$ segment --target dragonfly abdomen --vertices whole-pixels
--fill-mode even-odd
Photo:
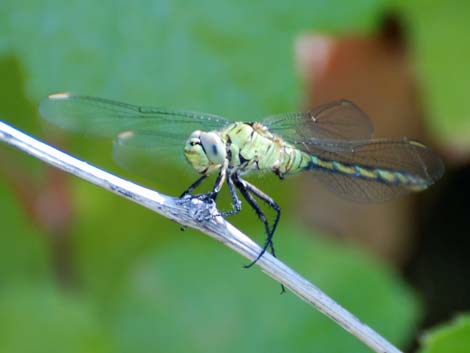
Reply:
[[[383,184],[394,186],[401,186],[412,191],[417,191],[425,189],[429,186],[425,179],[417,175],[408,172],[371,166],[356,164],[352,164],[331,160],[325,159],[312,155],[310,162],[306,169],[311,170],[316,170],[327,173],[340,174],[354,178],[358,178],[363,180],[379,182]]]

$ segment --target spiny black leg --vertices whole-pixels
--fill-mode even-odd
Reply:
[[[269,233],[273,233],[274,229],[270,232],[269,224],[266,217],[264,213],[259,206],[257,202],[247,189],[245,184],[243,181],[237,180],[236,184],[242,194],[247,201],[252,207],[255,211],[259,218],[263,223],[265,227],[266,234],[267,234],[269,239]],[[263,250],[253,262],[245,266],[245,268],[248,268],[255,264],[258,259],[263,255],[266,250],[267,245],[265,244]],[[276,257],[273,243],[272,238],[272,234],[270,242],[267,239],[266,243],[268,243],[271,250],[272,256]],[[285,292],[285,288],[283,284],[281,284],[281,294]]]
[[[226,176],[226,167],[222,167],[218,175],[213,188],[211,191],[206,193],[194,196],[196,198],[202,201],[211,201],[215,202],[217,196],[221,189],[224,182],[225,182]],[[199,179],[194,183],[190,186],[190,189],[198,186],[207,176],[207,174]],[[184,193],[183,196],[185,195]]]
[[[280,218],[280,208],[271,198],[255,187],[247,182],[242,180],[237,177],[237,187],[239,187],[240,191],[246,199],[254,209],[258,216],[262,221],[265,225],[266,232],[267,234],[267,238],[262,250],[258,256],[253,262],[246,266],[244,266],[248,268],[254,265],[269,247],[274,257],[276,256],[273,243],[273,236]],[[265,202],[272,208],[276,211],[276,217],[272,229],[269,229],[269,226],[266,217],[255,200],[250,193],[250,192]]]
[[[251,184],[247,183],[249,182],[244,181],[246,185],[247,190],[251,192],[275,210],[276,214],[276,217],[273,226],[270,233],[274,233],[278,225],[280,219],[281,213],[281,209],[279,205],[270,197],[260,190]]]
[[[180,198],[181,198],[192,193],[192,191],[200,185],[208,176],[209,175],[203,175],[192,184],[181,194]]]
[[[261,209],[256,201],[253,197],[247,190],[245,186],[242,182],[237,181],[236,185],[245,199],[250,205],[254,210],[258,217],[262,222],[263,223],[265,228],[266,234],[270,234],[270,229],[269,224],[267,218],[264,213]]]
[[[233,182],[232,177],[231,174],[227,179],[227,183],[229,188],[232,199],[234,209],[225,212],[221,212],[221,216],[226,217],[234,215],[240,212],[241,210],[241,202],[237,195],[234,184],[234,180]]]
[[[281,211],[279,206],[276,202],[263,192],[254,186],[243,180],[239,180],[244,186],[247,191],[253,194],[266,203],[272,208],[276,211],[276,217],[272,227],[270,231],[268,231],[266,241],[263,247],[263,249],[254,261],[245,267],[250,267],[256,263],[266,251],[269,246],[274,257],[275,255],[276,257],[273,244],[273,237],[278,224],[279,223]]]

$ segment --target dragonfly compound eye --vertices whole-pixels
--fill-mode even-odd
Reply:
[[[223,164],[226,157],[226,152],[225,145],[222,141],[218,134],[214,132],[210,132],[206,133],[201,133],[200,140],[203,148],[208,158],[212,163],[217,164]]]

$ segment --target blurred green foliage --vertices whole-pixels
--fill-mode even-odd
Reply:
[[[385,0],[370,0],[357,2],[353,5],[344,0],[325,2],[300,0],[294,5],[280,1],[177,1],[139,1],[131,2],[101,1],[99,7],[90,1],[49,2],[4,0],[0,18],[4,31],[0,39],[0,52],[13,53],[20,58],[27,78],[27,95],[36,100],[53,91],[64,90],[111,97],[136,103],[178,107],[217,113],[240,119],[247,119],[298,107],[299,85],[294,73],[293,56],[294,39],[297,34],[317,27],[326,30],[342,31],[371,29]]]
[[[62,293],[49,283],[31,283],[12,286],[3,289],[0,293],[0,352],[26,352],[30,353],[55,352],[86,353],[92,352],[99,353],[113,353],[111,336],[107,333],[90,304],[78,297]]]
[[[0,206],[2,230],[0,240],[0,276],[1,280],[0,289],[7,283],[21,281],[49,280],[51,276],[49,272],[49,262],[50,254],[47,241],[45,234],[36,228],[32,227],[16,199],[14,194],[2,183],[0,183]]]
[[[423,340],[423,347],[420,351],[420,353],[446,353],[450,352],[455,353],[470,353],[470,315],[466,314],[459,317],[452,322],[438,327],[426,334]]]
[[[424,100],[424,106],[427,117],[431,118],[436,136],[443,142],[451,144],[460,143],[468,148],[470,144],[470,105],[468,97],[468,83],[470,79],[470,71],[468,65],[470,61],[470,45],[468,45],[468,27],[470,8],[470,3],[466,1],[430,1],[426,0],[410,1],[397,0],[398,6],[406,21],[410,39],[410,46]]]
[[[11,184],[0,173],[0,352],[182,352],[232,351],[367,352],[367,348],[326,318],[290,294],[278,296],[279,286],[255,269],[247,271],[240,268],[245,260],[191,230],[181,233],[177,225],[135,205],[78,180],[70,181],[76,213],[68,233],[73,251],[67,260],[72,268],[71,288],[62,286],[56,275],[58,265],[53,259],[52,236],[37,226],[28,214]],[[300,100],[301,83],[295,76],[293,46],[298,33],[315,30],[343,33],[371,31],[380,21],[382,15],[391,5],[406,9],[417,50],[416,55],[428,94],[428,107],[449,135],[458,121],[467,130],[463,118],[470,108],[463,104],[455,104],[450,91],[439,96],[439,88],[448,87],[462,65],[448,65],[454,76],[443,76],[442,62],[430,42],[458,50],[439,29],[446,26],[445,20],[437,21],[428,37],[426,27],[432,15],[418,10],[418,5],[393,3],[383,0],[345,1],[299,1],[294,4],[284,1],[141,1],[127,2],[103,1],[98,4],[86,1],[21,1],[5,0],[0,3],[0,117],[34,134],[42,133],[34,109],[40,98],[53,91],[66,90],[119,99],[131,102],[212,112],[239,119],[251,119],[278,112],[296,109]],[[294,225],[295,215],[289,212],[289,194],[296,180],[282,184],[269,178],[264,189],[278,200],[285,211],[276,240],[280,256],[359,317],[397,344],[405,344],[417,321],[419,305],[410,291],[398,277],[362,252],[309,235]],[[73,137],[71,149],[83,158],[112,169],[108,144]],[[165,163],[165,174],[157,184],[166,192],[178,195],[192,180],[193,176]],[[38,186],[44,178],[42,164],[2,146],[0,152],[29,172]],[[261,241],[262,229],[252,213],[245,209],[234,222]],[[439,118],[449,113],[454,117],[451,123]],[[464,53],[452,59],[461,64],[466,57]],[[462,97],[463,86],[456,86]]]
[[[114,303],[112,325],[115,336],[120,338],[123,352],[146,351],[146,347],[152,347],[149,351],[182,352],[189,344],[194,352],[218,351],[231,352],[283,352],[287,351],[306,352],[340,352],[344,351],[367,352],[367,348],[324,316],[309,309],[307,305],[291,294],[278,295],[280,287],[257,270],[243,271],[240,266],[245,260],[209,240],[189,236],[166,245],[150,253],[130,268],[128,282],[123,283],[122,291]],[[309,277],[347,307],[396,342],[407,335],[406,330],[413,324],[415,313],[414,301],[409,292],[395,284],[396,278],[379,265],[353,249],[344,249],[318,239],[311,240],[299,230],[292,227],[282,227],[279,232],[279,247],[285,259],[296,259],[293,266]],[[288,234],[297,234],[294,239],[286,239]],[[367,292],[367,302],[363,301]],[[353,282],[356,288],[350,287]]]

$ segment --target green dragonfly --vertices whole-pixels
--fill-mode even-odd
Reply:
[[[373,126],[367,115],[352,102],[345,100],[334,101],[310,111],[277,115],[266,118],[259,122],[235,122],[219,116],[204,113],[137,106],[101,98],[65,93],[57,93],[48,96],[40,105],[40,111],[45,119],[64,128],[114,138],[113,155],[118,164],[142,173],[151,163],[158,163],[160,156],[175,157],[182,154],[200,176],[180,197],[196,197],[202,200],[214,202],[224,183],[228,185],[232,200],[232,210],[220,214],[225,217],[241,212],[241,202],[237,194],[237,190],[254,210],[264,226],[267,237],[262,250],[254,261],[246,267],[252,266],[269,249],[274,256],[273,236],[280,219],[281,209],[273,199],[242,177],[249,173],[271,171],[281,179],[286,175],[308,171],[331,190],[342,197],[358,202],[382,202],[410,192],[423,190],[438,180],[444,172],[443,161],[424,145],[411,139],[372,139]],[[210,174],[218,174],[211,192],[193,196],[193,192]],[[271,225],[259,204],[260,199],[275,211],[276,216]],[[145,162],[137,162],[139,153],[151,157]]]

